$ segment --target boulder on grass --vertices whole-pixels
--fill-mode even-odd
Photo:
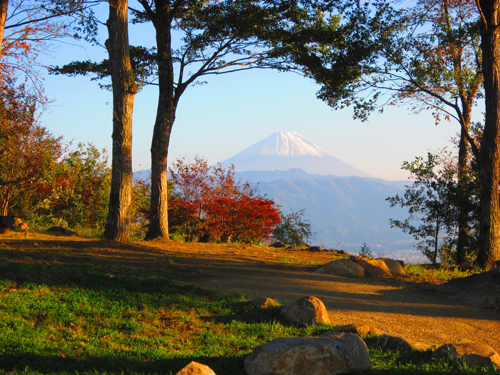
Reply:
[[[193,361],[190,363],[176,374],[177,375],[216,375],[214,371],[209,367],[205,365]]]
[[[494,349],[486,345],[473,343],[462,343],[458,344],[446,344],[440,347],[433,352],[433,356],[437,358],[443,358],[450,357],[453,359],[461,359],[467,364],[476,366],[493,367],[494,364],[498,368],[500,368],[500,356]]]
[[[281,307],[279,309],[279,313],[282,318],[288,322],[305,326],[326,323],[330,323],[326,308],[323,302],[314,296],[306,296]]]
[[[378,338],[377,344],[382,350],[391,351],[412,351],[416,350],[423,351],[428,349],[430,345],[428,345],[411,340],[405,339],[398,337],[384,334]]]
[[[395,260],[387,258],[378,258],[375,260],[380,260],[384,261],[384,262],[390,270],[391,274],[397,276],[406,276],[406,274],[403,266],[404,262],[401,264],[402,262]]]
[[[373,277],[380,278],[390,277],[391,271],[383,260],[378,260],[362,259],[355,262],[359,265],[364,268],[365,275]]]
[[[325,274],[331,274],[345,276],[349,276],[354,275],[359,276],[363,276],[365,272],[363,267],[350,260],[346,259],[338,259],[324,265],[315,271],[316,273]]]
[[[256,348],[244,361],[245,372],[249,375],[303,375],[307,374],[322,375],[330,375],[357,372],[370,369],[372,365],[366,345],[359,336],[351,334],[341,334],[336,336],[299,338],[279,338]]]

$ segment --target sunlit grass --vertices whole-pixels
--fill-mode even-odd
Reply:
[[[437,280],[438,281],[447,281],[453,278],[461,278],[471,276],[479,271],[470,270],[462,271],[457,267],[453,268],[443,267],[443,266],[435,268],[418,264],[405,264],[404,268],[407,276],[412,276],[428,280],[429,281]]]
[[[244,295],[224,295],[189,284],[150,274],[130,264],[126,267],[110,264],[102,265],[91,263],[71,264],[60,262],[41,262],[27,261],[20,257],[0,260],[0,374],[174,374],[193,360],[206,364],[219,375],[244,375],[243,359],[257,346],[279,337],[306,336],[318,335],[332,328],[330,324],[304,328],[281,322],[276,309],[262,309],[255,307]],[[376,345],[376,339],[367,339],[371,357],[374,363],[373,374],[483,373],[483,369],[472,368],[447,360],[434,360],[428,352],[415,354],[382,352]],[[85,251],[81,249],[60,249],[68,253]],[[24,241],[25,246],[35,246],[34,242]],[[294,256],[288,256],[291,262],[297,261]]]
[[[193,358],[203,358],[211,363],[218,357],[222,368],[229,358],[238,365],[239,371],[230,372],[220,369],[221,373],[242,373],[244,356],[256,346],[278,337],[287,336],[311,336],[327,330],[328,326],[304,328],[283,325],[277,320],[275,311],[256,308],[242,295],[223,296],[211,291],[157,277],[117,276],[92,265],[38,265],[4,262],[0,266],[0,274],[4,275],[0,282],[0,369],[7,373],[29,369],[28,373],[72,371],[78,368],[84,372],[142,372],[145,367],[148,373],[175,373]],[[96,369],[93,364],[98,358],[100,362]],[[166,360],[172,368],[165,368]]]

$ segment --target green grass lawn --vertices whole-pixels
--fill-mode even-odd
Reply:
[[[4,259],[0,264],[0,374],[174,374],[193,360],[206,364],[219,375],[243,375],[243,360],[255,347],[278,337],[318,335],[330,329],[330,325],[302,328],[280,322],[275,310],[255,308],[243,295],[222,295],[185,283],[140,273],[131,267],[126,269],[111,269],[92,264],[36,263],[16,262]],[[376,346],[374,339],[366,339],[375,368],[367,373],[380,374],[424,374],[461,373],[466,374],[487,373],[482,369],[472,368],[446,360],[433,360],[429,352],[413,354],[381,352]]]

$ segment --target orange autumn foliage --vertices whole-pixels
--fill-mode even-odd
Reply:
[[[171,176],[174,186],[174,195],[176,199],[172,200],[169,205],[169,221],[170,231],[180,233],[186,241],[239,242],[251,242],[269,238],[274,227],[281,222],[280,214],[273,201],[256,195],[249,182],[243,183],[236,181],[235,176],[234,166],[226,169],[219,164],[210,167],[204,158],[197,156],[192,163],[184,158],[178,160],[170,170]]]

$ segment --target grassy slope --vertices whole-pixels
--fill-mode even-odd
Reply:
[[[88,257],[76,263],[71,261],[72,254],[76,257],[82,252],[81,248],[62,247],[48,248],[42,239],[37,241],[27,240],[26,247],[37,248],[45,255],[35,260],[32,255],[16,256],[5,242],[0,243],[0,262],[0,373],[95,374],[174,374],[192,360],[209,365],[218,375],[243,374],[243,359],[254,347],[278,337],[316,335],[328,330],[331,326],[301,328],[280,322],[275,310],[254,308],[242,295],[222,295],[139,268],[131,264],[112,267],[100,264],[95,253],[95,259]],[[483,373],[484,370],[471,368],[448,361],[431,359],[430,352],[411,355],[400,353],[384,353],[377,349],[374,339],[366,339],[375,368],[368,373],[383,374],[459,373]],[[65,252],[68,262],[62,262],[49,254]]]

